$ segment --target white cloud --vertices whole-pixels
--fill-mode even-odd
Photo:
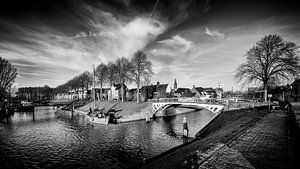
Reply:
[[[120,45],[120,53],[121,53],[126,57],[131,57],[137,50],[142,49],[151,41],[155,39],[155,38],[166,30],[168,24],[164,24],[156,20],[140,17],[138,17],[121,27],[120,28],[116,33],[118,36],[118,45]]]
[[[223,33],[218,32],[220,31],[215,30],[211,30],[207,27],[205,27],[205,33],[210,36],[215,37],[222,39],[225,37],[225,34]]]
[[[177,35],[173,36],[171,39],[161,40],[163,41],[158,41],[158,43],[164,44],[169,46],[175,49],[182,48],[183,48],[184,53],[185,52],[189,50],[193,44],[193,42],[186,39],[185,39],[179,35]]]

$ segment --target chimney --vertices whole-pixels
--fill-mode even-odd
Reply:
[[[157,86],[161,85],[160,84],[159,80],[158,82],[157,80]]]

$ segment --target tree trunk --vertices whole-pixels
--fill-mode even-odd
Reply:
[[[110,100],[111,102],[113,98],[112,97],[112,87],[113,87],[111,83],[110,88]]]
[[[140,100],[139,89],[140,84],[141,83],[137,82],[137,103],[141,102],[138,100]]]
[[[100,85],[100,100],[101,102],[103,97],[102,94],[103,96],[102,89],[102,82]]]
[[[267,85],[265,83],[264,88],[264,101],[267,102],[268,101],[267,94],[268,96],[267,91]]]
[[[121,98],[123,104],[124,101],[124,86],[122,81],[121,86],[121,96],[122,94]]]
[[[84,99],[84,87],[82,87],[82,99]]]

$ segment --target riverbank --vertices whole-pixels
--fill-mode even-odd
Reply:
[[[59,105],[65,105],[70,103],[71,102],[73,101],[70,99],[52,99],[54,100],[50,100],[49,105],[53,106],[52,105],[54,106]]]
[[[157,169],[164,168],[251,168],[291,168],[296,160],[295,159],[298,149],[296,136],[299,130],[295,130],[295,125],[291,113],[284,111],[273,111],[270,113],[265,109],[226,111],[220,114],[197,134],[196,139],[192,141],[174,148],[155,157],[145,161],[145,165],[140,165],[135,168],[153,168]]]
[[[111,101],[113,102],[107,101],[96,101],[95,108],[100,109],[104,109],[104,112],[107,112],[111,110],[116,110],[115,116],[118,120],[120,122],[126,122],[138,120],[145,119],[147,113],[151,111],[151,106],[149,106],[149,103],[145,102],[138,103],[134,102],[127,102]],[[87,114],[89,111],[89,109],[94,107],[94,102],[90,102],[90,103],[76,109],[76,111]]]

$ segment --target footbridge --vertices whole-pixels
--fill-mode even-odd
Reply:
[[[158,116],[163,116],[163,112],[168,108],[173,106],[175,107],[179,107],[195,109],[205,109],[210,111],[216,114],[218,114],[224,109],[224,105],[216,103],[210,103],[209,101],[205,101],[194,98],[162,98],[158,99],[154,99],[150,100],[150,102],[152,105],[152,112],[151,116],[155,115],[154,114]]]

